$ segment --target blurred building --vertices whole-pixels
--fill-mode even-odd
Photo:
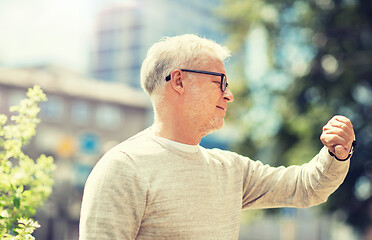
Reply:
[[[139,77],[142,53],[141,33],[143,28],[143,24],[141,20],[142,15],[140,6],[135,2],[127,2],[119,5],[115,4],[105,8],[101,11],[97,17],[97,23],[95,37],[95,48],[92,54],[92,74],[95,78],[110,82],[123,82],[135,87],[140,87]]]
[[[222,44],[225,36],[221,29],[221,19],[218,17],[217,10],[221,3],[221,0],[207,0],[203,1],[193,0],[177,0],[179,1],[165,0],[154,1],[150,0],[133,0],[116,3],[109,3],[102,8],[97,17],[97,21],[95,33],[94,48],[92,51],[91,69],[91,73],[94,78],[101,79],[105,81],[122,82],[134,87],[140,87],[140,67],[148,49],[153,43],[166,36],[171,36],[188,33],[198,34],[200,36],[210,38]]]
[[[77,75],[62,69],[50,67],[42,69],[10,69],[0,68],[0,112],[10,116],[9,107],[17,104],[26,97],[27,89],[38,84],[46,94],[48,101],[41,104],[41,111],[39,115],[41,122],[37,128],[35,137],[24,149],[26,153],[35,159],[41,154],[54,157],[57,168],[55,175],[55,183],[52,195],[44,207],[38,212],[37,219],[42,225],[41,229],[35,231],[34,236],[39,240],[69,240],[78,239],[78,225],[83,188],[88,174],[104,152],[115,145],[147,127],[150,122],[151,105],[146,95],[121,83],[110,83],[85,79]]]

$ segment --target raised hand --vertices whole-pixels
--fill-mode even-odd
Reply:
[[[323,131],[320,137],[320,139],[324,145],[328,148],[328,150],[332,153],[339,159],[344,159],[348,158],[349,154],[352,144],[355,139],[355,135],[351,121],[347,118],[343,116],[337,115],[328,121],[328,123],[323,127]]]

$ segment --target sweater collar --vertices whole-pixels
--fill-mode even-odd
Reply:
[[[181,151],[188,153],[195,153],[199,151],[199,144],[195,145],[192,145],[180,143],[172,140],[155,135],[151,129],[150,127],[150,131],[153,137],[157,140],[165,144],[171,145],[173,147]]]

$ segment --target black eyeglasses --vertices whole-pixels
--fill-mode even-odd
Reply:
[[[186,72],[190,72],[204,74],[212,75],[216,76],[220,76],[221,78],[220,84],[220,88],[222,92],[225,92],[227,87],[228,87],[227,78],[225,74],[221,73],[212,72],[208,71],[199,70],[181,69],[179,70]],[[171,75],[169,75],[164,79],[167,81],[169,81],[171,79]]]

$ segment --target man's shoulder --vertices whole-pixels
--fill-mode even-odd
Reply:
[[[209,158],[216,160],[214,161],[219,161],[221,164],[229,166],[229,165],[238,166],[245,165],[252,160],[248,157],[243,156],[235,152],[229,150],[223,149],[213,148],[211,149],[204,149]]]
[[[206,151],[208,155],[209,155],[213,157],[222,158],[220,157],[224,158],[228,157],[229,158],[234,158],[238,156],[238,154],[229,150],[221,149],[217,148],[205,149],[204,147],[204,151]]]
[[[146,129],[142,131],[133,136],[117,145],[108,151],[108,154],[124,154],[131,158],[134,157],[138,157],[152,155],[156,154],[160,152],[164,151],[159,143],[154,140],[149,129]]]

